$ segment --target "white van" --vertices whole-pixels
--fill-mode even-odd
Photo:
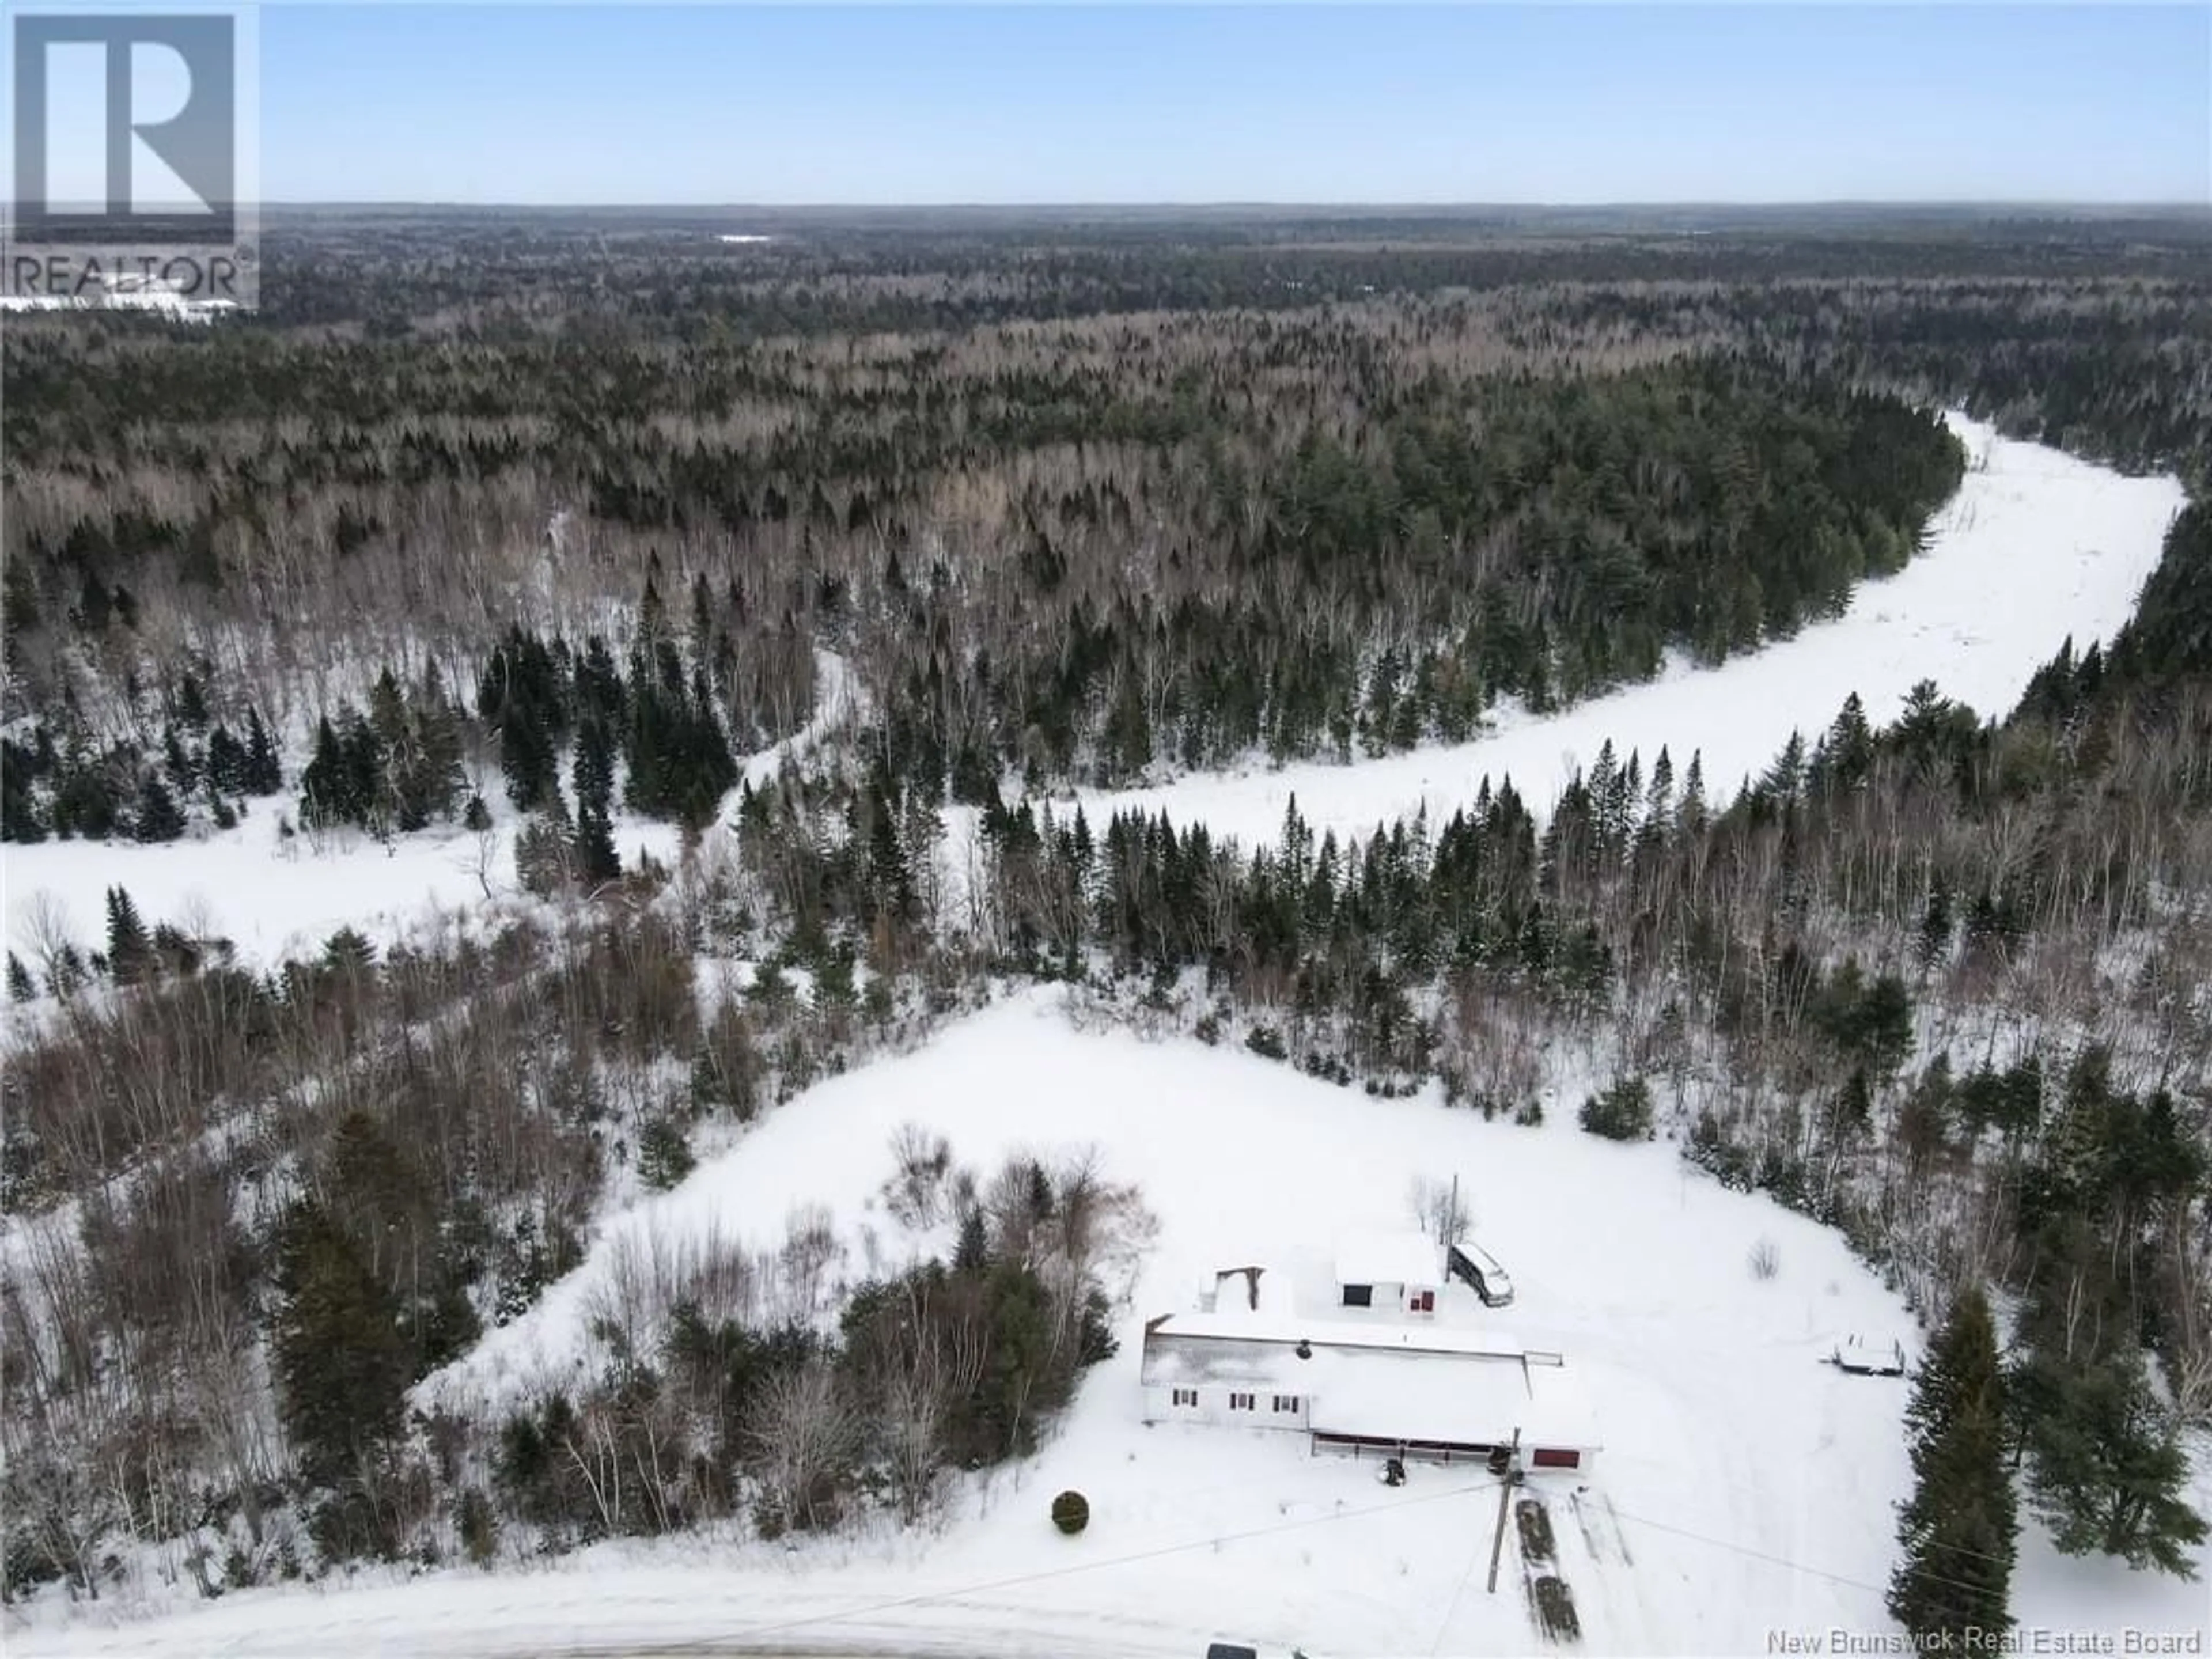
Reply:
[[[1471,1241],[1450,1247],[1447,1256],[1449,1271],[1471,1286],[1486,1306],[1499,1309],[1511,1304],[1515,1297],[1510,1278],[1497,1260]]]

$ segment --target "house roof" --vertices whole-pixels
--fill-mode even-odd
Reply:
[[[1508,1443],[1518,1429],[1523,1444],[1597,1449],[1601,1443],[1577,1379],[1552,1355],[1527,1359],[1517,1351],[1444,1350],[1325,1341],[1317,1329],[1310,1339],[1311,1358],[1297,1358],[1294,1346],[1271,1340],[1199,1334],[1171,1328],[1178,1321],[1158,1321],[1147,1329],[1141,1374],[1144,1384],[1155,1387],[1246,1387],[1256,1393],[1297,1395],[1308,1400],[1307,1426],[1318,1432],[1395,1440],[1484,1445]],[[1352,1328],[1362,1338],[1378,1334],[1365,1328]]]
[[[1140,1373],[1142,1383],[1150,1387],[1199,1387],[1249,1383],[1261,1386],[1277,1385],[1292,1376],[1292,1367],[1302,1364],[1289,1350],[1274,1345],[1188,1336],[1158,1330],[1147,1332]]]
[[[1147,1323],[1146,1350],[1159,1338],[1188,1338],[1220,1342],[1240,1342],[1289,1348],[1302,1341],[1347,1349],[1437,1353],[1520,1359],[1528,1351],[1523,1344],[1494,1327],[1406,1323],[1309,1317],[1291,1309],[1269,1309],[1264,1304],[1258,1311],[1246,1310],[1241,1298],[1228,1298],[1234,1306],[1162,1316]]]
[[[1563,1367],[1486,1360],[1462,1356],[1446,1358],[1368,1352],[1333,1355],[1328,1376],[1309,1391],[1308,1424],[1314,1431],[1380,1439],[1480,1446],[1510,1443],[1517,1431],[1522,1445],[1597,1449],[1601,1443],[1593,1417],[1575,1378]]]
[[[1443,1252],[1437,1244],[1417,1231],[1349,1234],[1337,1243],[1334,1278],[1338,1284],[1391,1284],[1437,1285],[1443,1281]]]

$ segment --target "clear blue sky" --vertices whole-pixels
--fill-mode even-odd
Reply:
[[[1922,5],[1873,6],[928,7],[266,5],[259,14],[262,184],[266,199],[541,203],[1603,202],[2002,199],[2203,202],[2212,198],[2212,7]]]

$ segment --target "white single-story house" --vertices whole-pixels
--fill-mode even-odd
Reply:
[[[1518,1447],[1522,1466],[1533,1469],[1588,1470],[1601,1445],[1593,1417],[1561,1355],[1531,1350],[1490,1331],[1311,1318],[1234,1306],[1155,1318],[1146,1326],[1140,1376],[1148,1423],[1189,1422],[1302,1432],[1312,1451],[1368,1452],[1441,1461],[1487,1458],[1496,1449]]]

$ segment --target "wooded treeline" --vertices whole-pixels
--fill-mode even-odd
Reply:
[[[1497,245],[1445,224],[1417,246],[1286,252],[1271,232],[1209,233],[1205,249],[1100,231],[1046,245],[857,229],[854,241],[672,252],[612,304],[578,276],[590,237],[517,236],[542,285],[507,295],[478,232],[410,230],[370,263],[387,305],[445,323],[428,335],[269,316],[184,331],[143,319],[27,319],[5,343],[7,706],[90,754],[160,743],[180,665],[194,661],[234,725],[254,708],[289,736],[366,695],[380,668],[468,686],[510,623],[629,648],[611,621],[636,605],[645,559],[658,553],[672,598],[703,576],[730,646],[723,720],[740,751],[799,723],[814,691],[811,644],[840,643],[872,686],[938,697],[950,772],[965,747],[1052,775],[1102,780],[1258,749],[1320,754],[1458,731],[1499,695],[1565,699],[1644,672],[1664,646],[1718,655],[1816,615],[1854,575],[1887,568],[1944,482],[1941,444],[1854,391],[1962,401],[2020,429],[2130,462],[2189,465],[2205,409],[2208,250],[2180,223],[2161,237],[1965,226],[1833,245],[1869,274],[1826,283],[1796,269],[1805,248],[1746,234],[1694,239],[1695,254],[1638,240]],[[1193,256],[1283,287],[1281,304],[1183,295],[1176,270]],[[778,325],[749,283],[793,262],[823,325]],[[879,331],[836,295],[872,285],[912,293],[927,319]],[[1149,306],[1090,291],[1076,275],[1102,264],[1152,287]],[[948,298],[976,283],[1003,289],[1018,315],[968,316]],[[1644,258],[1694,258],[1694,278],[1645,278]],[[1303,258],[1364,277],[1307,289]]]

